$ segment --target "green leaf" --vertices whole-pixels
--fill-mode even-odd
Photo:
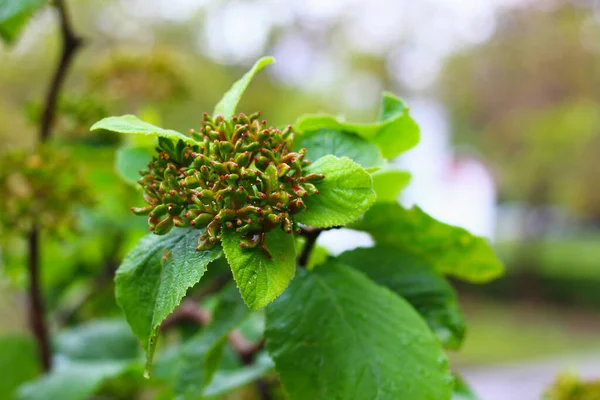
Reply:
[[[140,354],[140,350],[138,342],[125,321],[117,320],[96,320],[61,331],[57,336],[55,340],[55,348],[57,353],[72,360],[126,360],[137,359]]]
[[[0,337],[0,371],[4,371],[0,375],[0,393],[3,399],[10,400],[14,398],[15,389],[24,382],[28,381],[36,377],[40,370],[39,365],[36,345],[31,337],[13,334]]]
[[[183,399],[198,399],[202,394],[204,387],[210,382],[222,359],[224,347],[229,333],[234,329],[248,316],[250,312],[241,299],[235,286],[231,284],[220,293],[220,300],[213,314],[212,322],[199,334],[192,338],[181,347],[179,366],[177,370],[177,377],[176,392]]]
[[[236,233],[232,230],[223,230],[222,235],[222,243],[223,249],[242,297],[249,308],[255,310],[263,307],[279,296],[285,289],[295,273],[296,256],[294,236],[279,229],[274,229],[266,234],[266,245],[273,258],[271,258],[260,246],[253,249],[244,249],[240,247],[241,234]]]
[[[340,158],[330,155],[319,159],[305,169],[307,174],[311,173],[324,174],[326,179],[316,184],[320,194],[306,197],[305,202],[309,209],[296,215],[296,221],[309,226],[322,228],[343,225],[354,221],[367,211],[375,200],[375,194],[372,188],[372,179],[368,172],[347,157]]]
[[[214,116],[223,115],[225,119],[230,119],[234,114],[241,97],[255,75],[266,66],[276,61],[273,57],[263,57],[257,61],[254,65],[241,79],[234,83],[230,90],[227,92],[215,107],[213,114]]]
[[[272,360],[266,352],[261,352],[256,356],[256,360],[252,365],[234,370],[221,370],[217,371],[210,384],[204,390],[203,394],[205,398],[216,398],[224,395],[232,391],[240,388],[254,381],[263,377],[274,368],[274,364]]]
[[[365,274],[375,282],[390,289],[408,301],[421,315],[446,348],[458,349],[464,337],[466,327],[453,289],[443,276],[434,270],[431,264],[420,257],[392,247],[385,247],[377,246],[372,248],[361,248],[346,252],[339,256],[339,260],[343,263],[353,267]]]
[[[300,270],[293,282],[280,298],[267,308],[266,347],[274,360],[282,382],[291,400],[372,399],[387,400],[410,399],[433,400],[448,400],[453,386],[448,370],[446,358],[440,345],[423,320],[407,302],[392,292],[372,282],[360,272],[337,263],[330,263],[311,272]]]
[[[14,42],[32,15],[48,2],[45,0],[3,0],[0,6],[0,36],[6,43],[10,43]]]
[[[481,283],[495,279],[503,273],[503,267],[486,239],[471,234],[464,229],[443,223],[431,217],[416,206],[411,209],[406,209],[398,204],[375,204],[353,228],[370,233],[378,244],[387,244],[420,256],[429,261],[438,272],[451,275],[470,282]]]
[[[366,169],[376,169],[384,165],[385,161],[376,145],[371,143],[357,135],[350,132],[346,132],[332,129],[317,129],[319,130],[306,132],[295,137],[294,146],[296,150],[303,148],[307,149],[308,158],[312,160],[316,160],[327,155],[333,155],[339,157],[348,157]]]
[[[120,147],[116,153],[116,168],[120,176],[127,182],[136,186],[137,180],[141,177],[138,171],[147,169],[147,165],[153,156],[147,147]]]
[[[122,115],[124,116],[108,117],[103,119],[95,123],[90,129],[92,131],[101,129],[118,133],[140,135],[164,137],[175,141],[182,140],[187,143],[194,144],[198,144],[194,139],[176,131],[164,129],[143,121],[133,115]]]
[[[396,203],[400,192],[410,183],[411,175],[409,172],[396,170],[381,170],[371,174],[373,181],[373,187],[377,196],[376,202],[391,202]]]
[[[22,400],[84,400],[90,397],[101,385],[104,380],[110,378],[117,376],[124,372],[130,363],[122,361],[97,361],[91,362],[69,362],[62,365],[58,365],[51,373],[24,385],[19,388],[17,399]]]
[[[389,93],[383,93],[382,107],[378,121],[370,124],[349,123],[331,116],[321,114],[307,115],[300,117],[294,125],[295,129],[301,132],[308,132],[320,129],[331,129],[353,133],[377,145],[385,158],[390,159],[415,146],[419,141],[420,136],[418,124],[410,117],[408,108],[402,100]]]
[[[479,400],[479,398],[473,391],[469,386],[467,382],[461,377],[455,374],[455,385],[453,393],[452,400]]]
[[[116,299],[125,314],[126,318],[134,333],[141,343],[147,354],[146,372],[149,372],[158,335],[160,324],[178,305],[188,289],[198,283],[206,270],[208,264],[220,256],[221,248],[217,245],[212,249],[204,251],[196,251],[197,241],[203,230],[173,228],[168,234],[160,236],[152,234],[146,236],[128,253],[116,274]]]

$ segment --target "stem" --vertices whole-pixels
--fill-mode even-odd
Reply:
[[[310,256],[315,245],[318,237],[322,231],[322,229],[308,228],[303,228],[302,235],[306,238],[306,242],[301,254],[298,259],[298,263],[299,267],[304,268],[306,267]]]
[[[39,276],[40,272],[39,255],[40,251],[39,238],[40,230],[37,225],[33,225],[28,236],[29,253],[28,257],[29,277],[29,318],[31,327],[37,343],[43,370],[47,372],[51,369],[51,350],[47,326],[44,315],[44,307]],[[75,52],[82,43],[81,39],[74,34],[67,13],[64,2],[60,0],[55,0],[55,6],[59,14],[63,44],[61,59],[50,85],[45,99],[44,108],[39,131],[39,141],[41,145],[49,139],[52,125],[56,114],[56,105],[58,96]]]
[[[29,315],[30,325],[38,345],[38,351],[42,366],[44,371],[49,371],[51,368],[51,351],[47,328],[44,317],[44,306],[41,294],[39,274],[39,229],[37,225],[34,225],[29,233],[28,244],[29,248],[28,261],[29,278],[30,282],[29,289]]]

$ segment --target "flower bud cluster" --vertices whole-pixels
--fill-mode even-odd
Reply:
[[[138,181],[144,190],[144,198],[149,206],[131,209],[138,214],[147,214],[150,230],[157,234],[165,234],[174,226],[189,226],[195,228],[206,228],[205,233],[200,236],[197,251],[210,248],[221,239],[221,232],[226,229],[242,234],[240,246],[245,249],[260,246],[270,256],[265,244],[265,233],[278,227],[290,234],[298,229],[294,216],[308,208],[304,200],[307,196],[318,195],[319,191],[314,184],[324,179],[324,174],[304,174],[303,168],[311,163],[305,159],[306,148],[294,153],[293,146],[294,134],[290,125],[282,130],[268,127],[266,121],[259,119],[259,112],[249,116],[240,114],[226,121],[221,115],[213,119],[205,113],[200,131],[190,130],[190,134],[199,144],[190,145],[181,140],[176,143],[168,139],[159,138],[158,153],[148,165],[148,170],[140,171],[142,178]]]
[[[0,229],[12,234],[16,233],[25,234],[35,225],[52,234],[61,236],[67,232],[76,229],[76,216],[74,211],[77,207],[94,205],[94,200],[91,194],[91,187],[86,183],[85,176],[75,165],[72,159],[63,152],[46,146],[42,146],[32,151],[17,151],[1,154],[0,162]]]

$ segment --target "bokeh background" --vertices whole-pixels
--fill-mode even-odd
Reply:
[[[109,275],[129,247],[144,231],[144,223],[126,213],[136,195],[114,171],[115,152],[123,138],[88,133],[89,125],[107,115],[133,113],[150,122],[182,131],[197,126],[202,112],[210,110],[230,84],[261,55],[274,55],[278,62],[259,75],[245,95],[240,108],[248,112],[259,110],[273,124],[287,124],[303,113],[323,111],[343,115],[354,121],[373,120],[383,89],[404,97],[421,127],[422,144],[394,161],[414,175],[399,201],[408,205],[415,203],[440,220],[463,227],[492,240],[508,271],[502,279],[484,286],[458,286],[469,327],[464,348],[451,356],[452,364],[465,375],[483,399],[535,399],[562,372],[569,369],[589,378],[600,376],[600,3],[593,0],[237,0],[68,0],[75,29],[85,40],[61,95],[54,138],[79,160],[98,197],[96,211],[83,213],[80,233],[44,240],[42,280],[50,311],[64,320],[74,317],[65,311],[86,300],[80,319],[100,307],[115,307]],[[43,97],[59,54],[60,43],[54,10],[48,8],[36,15],[16,44],[0,47],[0,153],[34,146]],[[0,305],[0,332],[25,331],[25,242],[5,236],[0,252],[3,276]],[[320,242],[335,252],[370,241],[347,230],[343,244],[324,234]],[[88,285],[98,285],[105,290],[92,301],[81,297]],[[92,275],[103,277],[92,283],[86,278]]]

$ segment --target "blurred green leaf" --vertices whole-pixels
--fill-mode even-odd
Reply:
[[[116,300],[123,310],[130,326],[146,351],[147,355],[146,371],[149,372],[161,322],[178,306],[188,289],[198,283],[206,270],[208,264],[220,256],[222,248],[218,245],[211,249],[204,251],[196,251],[197,241],[203,230],[173,228],[168,234],[160,236],[152,234],[146,236],[128,253],[116,274]]]
[[[354,221],[367,211],[375,200],[375,194],[372,188],[372,180],[370,175],[355,162],[346,157],[340,158],[329,155],[319,159],[305,169],[306,174],[325,174],[325,180],[315,184],[320,193],[306,198],[305,202],[309,209],[296,215],[296,221],[309,226],[322,228],[343,225]]]
[[[0,372],[0,393],[5,400],[10,400],[14,398],[15,390],[19,385],[36,377],[40,370],[36,345],[31,337],[23,335],[18,335],[0,336]]]
[[[253,249],[242,249],[239,244],[243,235],[230,230],[223,230],[222,235],[222,243],[223,249],[242,297],[249,308],[255,310],[265,306],[272,301],[283,292],[294,275],[296,267],[296,255],[294,237],[280,229],[274,229],[266,234],[266,246],[271,254],[272,258],[259,246]]]
[[[130,363],[123,361],[89,361],[85,362],[68,362],[63,365],[57,365],[49,375],[45,375],[34,381],[21,386],[18,390],[17,400],[83,400],[89,398],[101,385],[103,380],[117,376],[125,371]]]
[[[297,151],[303,148],[307,149],[307,158],[311,160],[316,160],[328,155],[333,155],[339,157],[348,157],[368,170],[372,169],[376,169],[384,165],[385,161],[379,149],[373,144],[353,133],[330,129],[317,129],[319,130],[306,132],[295,136],[294,147]]]
[[[479,398],[473,391],[469,386],[467,382],[459,375],[454,376],[455,385],[452,398],[451,400],[479,400]]]
[[[501,275],[504,269],[487,240],[471,234],[465,229],[443,223],[433,218],[415,206],[411,209],[406,209],[398,204],[387,204],[383,203],[374,205],[361,220],[351,227],[370,233],[378,244],[390,245],[414,254],[421,256],[432,264],[438,272],[451,275],[466,281],[477,283],[487,282]]]
[[[240,100],[244,92],[256,74],[262,69],[276,60],[272,57],[263,57],[257,61],[254,65],[241,79],[234,83],[230,90],[227,92],[215,107],[213,114],[214,116],[223,115],[225,119],[230,119],[233,115]]]
[[[375,282],[388,288],[407,300],[422,316],[445,347],[455,349],[459,348],[465,334],[466,326],[461,313],[455,292],[445,278],[435,271],[431,264],[420,257],[392,247],[377,246],[372,248],[361,248],[343,253],[338,257],[340,261],[361,271]]]
[[[0,6],[0,36],[5,42],[10,44],[16,40],[21,31],[34,13],[48,2],[46,0],[3,0]]]
[[[373,181],[373,187],[377,196],[376,202],[396,202],[400,193],[409,183],[412,175],[406,171],[394,170],[388,169],[386,170],[380,170],[371,174]]]
[[[55,349],[61,356],[65,356],[72,360],[123,360],[136,359],[140,354],[139,344],[126,322],[119,320],[95,320],[62,331],[58,334],[55,340]]]
[[[141,177],[138,171],[147,169],[147,163],[152,159],[152,154],[148,148],[144,147],[120,147],[116,153],[116,168],[122,178],[127,182],[136,186],[137,180]]]
[[[410,117],[408,108],[402,100],[389,93],[383,93],[382,107],[378,121],[370,124],[349,123],[331,116],[320,114],[306,115],[299,118],[293,126],[300,132],[309,132],[321,129],[329,129],[354,133],[359,136],[377,145],[385,158],[390,159],[415,146],[419,141],[420,137],[419,128],[415,121]]]
[[[284,387],[292,400],[370,399],[395,400],[403,398],[446,400],[450,398],[452,386],[445,355],[439,343],[420,316],[405,300],[388,290],[372,282],[360,272],[341,264],[331,263],[310,272],[301,269],[290,286],[267,310],[266,346],[275,363]]]
[[[210,384],[204,388],[203,396],[207,398],[216,398],[224,395],[232,391],[240,388],[256,380],[261,378],[271,371],[275,367],[272,359],[268,356],[267,352],[262,352],[258,354],[254,363],[248,366],[232,370],[218,370],[215,374]]]
[[[107,117],[95,123],[90,129],[91,131],[98,130],[105,130],[119,133],[162,137],[176,141],[181,140],[190,144],[198,144],[194,139],[174,130],[169,130],[161,128],[143,121],[133,115],[122,115],[124,116]]]
[[[213,313],[213,318],[210,324],[197,335],[182,345],[179,357],[179,364],[176,370],[176,393],[184,399],[194,400],[201,396],[205,386],[210,383],[222,359],[224,347],[229,333],[234,329],[248,316],[250,312],[240,297],[235,285],[231,284],[219,294],[219,302]]]

